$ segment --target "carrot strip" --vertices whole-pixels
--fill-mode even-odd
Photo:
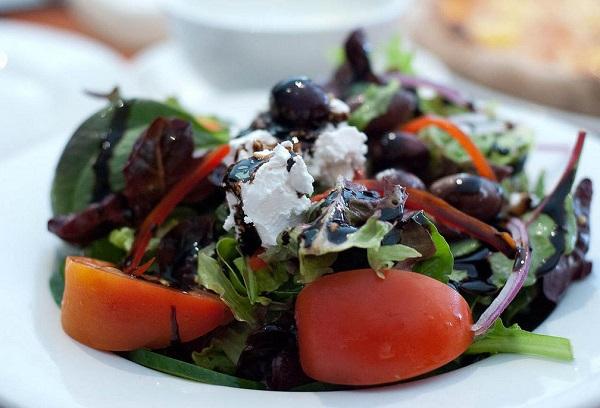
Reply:
[[[470,216],[452,206],[445,201],[427,192],[407,187],[408,198],[406,202],[406,208],[416,210],[423,210],[431,215],[439,222],[449,227],[460,231],[487,243],[501,252],[510,258],[514,257],[516,249],[516,245],[511,235],[505,232],[501,232],[492,226],[483,222],[476,218]]]
[[[133,275],[138,276],[144,273],[148,269],[149,265],[145,265],[138,268],[148,244],[154,232],[166,219],[171,212],[199,182],[205,178],[221,163],[223,159],[228,153],[230,149],[230,145],[223,145],[207,154],[206,156],[196,168],[185,176],[166,194],[145,219],[141,225],[135,238],[130,255],[125,263],[124,272]]]
[[[485,157],[473,142],[468,135],[463,132],[459,127],[446,119],[429,116],[422,116],[409,122],[402,127],[402,130],[409,133],[416,133],[428,126],[435,126],[445,131],[461,145],[470,156],[474,167],[478,174],[497,183],[497,178],[492,168]]]

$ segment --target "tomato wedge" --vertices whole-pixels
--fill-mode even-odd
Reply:
[[[299,294],[296,304],[296,317],[301,364],[306,374],[317,380],[329,383],[351,385],[372,385],[388,383],[410,378],[429,372],[453,360],[465,351],[473,340],[471,312],[466,302],[458,292],[434,279],[418,273],[396,270],[385,271],[385,279],[380,279],[371,268],[327,275],[306,286]]]
[[[84,257],[68,257],[65,266],[65,287],[61,311],[61,318],[64,331],[74,339],[86,345],[100,350],[123,351],[146,347],[152,349],[167,347],[175,338],[184,342],[193,340],[230,321],[233,317],[226,305],[216,296],[202,292],[184,292],[125,274],[112,264]]]

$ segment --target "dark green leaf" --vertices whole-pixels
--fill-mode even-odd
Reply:
[[[82,210],[92,201],[95,178],[92,168],[109,134],[116,141],[113,147],[115,155],[109,160],[108,167],[112,170],[111,182],[122,188],[122,176],[121,171],[131,149],[119,149],[119,145],[122,141],[128,146],[132,146],[139,133],[155,119],[160,116],[180,118],[192,122],[196,146],[208,147],[225,142],[228,136],[227,131],[212,133],[203,128],[189,113],[160,102],[138,99],[115,101],[83,122],[70,139],[59,160],[52,186],[51,195],[53,215],[70,213]],[[124,129],[122,134],[114,134],[114,128]]]
[[[65,282],[64,278],[65,258],[64,256],[60,256],[56,259],[54,271],[51,276],[49,281],[49,285],[52,297],[56,304],[60,307],[61,305],[64,289]]]
[[[261,390],[266,388],[263,384],[258,382],[244,379],[206,369],[202,367],[171,358],[150,350],[140,349],[122,354],[124,357],[134,362],[144,366],[158,371],[194,381],[215,385],[219,385],[240,388]]]

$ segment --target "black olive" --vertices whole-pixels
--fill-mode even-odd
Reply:
[[[413,174],[398,168],[393,168],[391,169],[384,170],[376,174],[375,178],[382,181],[387,182],[391,184],[398,185],[405,187],[410,187],[421,190],[426,190],[426,187],[424,183],[420,178]]]
[[[329,97],[325,92],[323,88],[315,83],[307,77],[295,77],[280,82],[273,87],[271,91],[270,104],[270,112],[272,117],[275,121],[291,128],[314,128],[318,127],[327,121],[329,114]]]
[[[373,171],[376,172],[389,168],[402,168],[416,174],[420,174],[427,168],[429,161],[429,151],[427,145],[413,135],[402,132],[389,132],[378,138],[372,140],[369,146],[369,150]]]
[[[503,204],[503,195],[500,185],[489,180],[476,175],[465,173],[460,173],[441,178],[433,183],[430,187],[430,191],[435,195],[443,199],[453,206],[470,215],[481,220],[487,221],[495,218],[500,211]]]
[[[370,137],[377,136],[395,129],[402,124],[414,117],[417,105],[417,101],[416,97],[413,93],[400,89],[392,97],[385,113],[372,120],[363,131]]]

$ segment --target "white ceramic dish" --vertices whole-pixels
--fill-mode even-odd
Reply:
[[[336,50],[348,32],[358,26],[364,27],[374,43],[387,39],[398,27],[398,19],[411,0],[376,0],[369,2],[358,0],[307,0],[300,2],[273,0],[172,0],[164,4],[172,33],[199,74],[211,83],[224,90],[271,86],[280,78],[300,74],[315,77],[330,70],[332,62],[323,57]]]
[[[126,1],[114,0],[68,0],[67,2],[81,23],[93,31],[101,38],[121,48],[136,50],[165,38],[167,34],[167,27],[166,20],[160,9],[161,0],[130,0]]]
[[[103,102],[84,94],[85,90],[107,92],[118,82],[126,93],[137,92],[129,78],[125,63],[112,51],[98,43],[70,33],[47,29],[38,26],[0,20],[0,147],[0,158],[57,133],[71,131],[79,122],[81,117],[102,106]]]
[[[37,407],[162,407],[166,406],[189,407],[316,407],[432,407],[447,406],[499,408],[505,407],[592,407],[600,405],[600,349],[596,343],[600,333],[600,320],[596,317],[600,306],[600,275],[597,270],[586,280],[574,284],[563,301],[538,331],[568,337],[572,340],[576,358],[574,362],[567,363],[510,355],[496,356],[459,370],[429,379],[405,384],[364,390],[322,393],[292,393],[253,391],[206,385],[169,376],[144,368],[112,354],[95,351],[72,340],[61,331],[58,309],[52,300],[48,288],[48,280],[60,242],[44,230],[49,213],[48,193],[54,166],[67,136],[63,134],[2,161],[0,167],[0,247],[4,269],[0,276],[0,325],[3,329],[0,343],[0,406]],[[544,142],[570,145],[576,129],[543,115],[507,110],[508,115],[528,122]],[[587,142],[579,173],[600,182],[600,142],[591,138]],[[535,175],[541,167],[548,167],[552,176],[557,176],[566,160],[565,152],[536,152],[531,158],[530,169]],[[591,257],[597,265],[600,260],[600,201],[597,196],[593,203]],[[234,94],[224,98],[207,98],[200,107],[207,111],[232,112],[239,100]],[[253,99],[246,95],[245,103],[258,108],[267,102],[263,94]]]

